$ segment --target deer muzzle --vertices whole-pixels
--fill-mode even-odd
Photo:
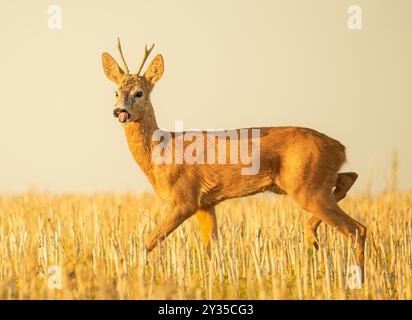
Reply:
[[[125,109],[119,108],[115,108],[113,111],[113,116],[118,119],[120,123],[124,124],[125,123],[130,119],[130,115],[128,111]]]

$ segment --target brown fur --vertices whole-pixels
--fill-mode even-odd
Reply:
[[[302,208],[312,213],[313,217],[309,219],[307,227],[307,237],[317,247],[316,229],[322,220],[347,236],[352,235],[358,241],[357,250],[358,264],[363,268],[363,253],[366,234],[366,228],[346,214],[336,203],[345,196],[356,179],[356,173],[337,173],[346,159],[344,146],[338,141],[312,129],[297,127],[271,127],[260,128],[260,171],[254,175],[241,175],[242,164],[156,164],[152,159],[152,151],[157,142],[152,141],[152,135],[158,128],[150,98],[150,94],[154,85],[163,74],[163,57],[157,55],[143,76],[125,74],[109,54],[103,53],[103,67],[108,78],[117,84],[119,96],[116,103],[116,107],[127,107],[132,119],[124,127],[130,150],[134,158],[153,186],[156,193],[170,204],[169,212],[150,234],[146,242],[146,247],[150,251],[163,239],[189,217],[196,215],[200,224],[204,242],[210,253],[209,239],[217,234],[216,218],[214,207],[220,202],[228,199],[250,195],[265,191],[270,191],[280,194],[287,194]],[[145,93],[141,99],[131,98],[135,90],[141,90]],[[171,144],[177,135],[173,134]]]

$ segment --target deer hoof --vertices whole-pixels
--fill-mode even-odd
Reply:
[[[315,231],[312,229],[307,229],[307,238],[308,242],[314,246],[316,250],[319,250],[319,242],[316,231]]]
[[[149,239],[145,241],[145,245],[147,252],[151,252],[155,246],[154,242]]]

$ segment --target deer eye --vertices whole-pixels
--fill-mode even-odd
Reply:
[[[119,95],[117,91],[115,91],[115,97],[118,97]]]
[[[138,90],[135,94],[135,97],[142,97],[143,96],[143,92],[139,90],[139,92]]]

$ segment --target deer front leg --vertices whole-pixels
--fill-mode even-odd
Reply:
[[[200,228],[204,245],[207,253],[210,258],[211,255],[211,245],[210,241],[212,238],[217,239],[217,224],[215,210],[214,206],[209,208],[203,208],[197,211],[196,210],[196,215]]]
[[[192,207],[180,205],[181,206],[175,206],[171,208],[167,214],[163,219],[154,229],[149,235],[145,243],[146,248],[149,252],[156,246],[159,241],[161,241],[177,228],[181,224],[188,218],[193,215],[195,211]]]
[[[321,219],[314,215],[312,215],[309,219],[306,224],[306,237],[309,243],[311,243],[315,248],[317,251],[319,248],[319,241],[317,235],[317,229],[321,222]]]

